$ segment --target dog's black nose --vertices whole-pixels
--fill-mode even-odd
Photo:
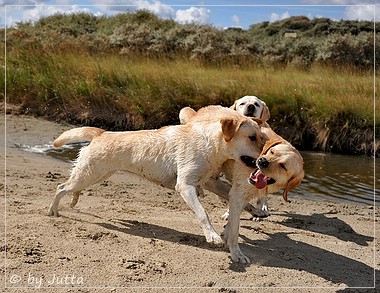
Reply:
[[[253,104],[249,104],[247,108],[248,108],[248,110],[252,112],[255,111],[255,105]]]
[[[255,113],[256,109],[255,105],[253,104],[249,104],[246,109],[245,113],[243,114],[246,116],[253,117]]]
[[[269,166],[269,163],[267,159],[263,157],[260,157],[259,159],[258,157],[257,164],[260,168],[265,168]]]

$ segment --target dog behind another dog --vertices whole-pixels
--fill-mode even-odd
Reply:
[[[267,122],[268,121],[270,117],[270,113],[269,109],[264,101],[255,96],[245,96],[235,101],[233,105],[230,108],[245,116],[250,117],[255,117],[260,118],[263,123]]]

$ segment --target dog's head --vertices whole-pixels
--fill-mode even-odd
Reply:
[[[270,114],[269,109],[266,104],[266,103],[255,96],[245,96],[235,101],[233,105],[230,108],[237,111],[238,112],[243,115],[249,117],[255,117],[259,118],[264,122],[268,121],[270,117]]]
[[[263,146],[263,142],[259,124],[261,124],[260,120],[256,118],[250,118],[239,115],[223,118],[220,120],[223,139],[226,143],[227,149],[232,158],[233,159],[241,161],[248,166],[255,166],[255,160],[259,155]]]
[[[301,182],[304,176],[303,163],[303,158],[294,147],[284,140],[270,140],[266,142],[261,153],[256,162],[258,169],[253,173],[249,179],[250,183],[254,185],[259,189],[267,188],[269,194],[284,188],[283,196],[284,200],[288,202],[288,191],[297,187]]]
[[[249,167],[256,168],[256,160],[260,153],[263,146],[263,135],[261,132],[260,126],[263,122],[259,118],[253,117],[247,117],[229,108],[214,105],[201,108],[197,111],[196,111],[189,107],[182,108],[179,114],[181,124],[196,123],[204,123],[221,122],[218,126],[221,135],[220,139],[226,147],[227,149],[229,159],[239,160]]]

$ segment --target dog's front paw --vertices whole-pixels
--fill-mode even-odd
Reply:
[[[260,221],[270,216],[270,215],[271,214],[267,213],[259,216],[254,216],[250,219],[253,221]]]
[[[48,215],[50,216],[59,217],[59,214],[58,209],[54,208],[55,207],[50,207],[49,210]]]
[[[224,241],[223,240],[216,232],[210,232],[208,236],[206,238],[207,242],[210,243],[211,243],[217,246],[222,246],[224,245]]]
[[[267,210],[267,205],[265,205],[265,209],[263,205],[259,204],[258,207],[255,207],[249,203],[243,209],[248,212],[252,215],[252,218],[264,218],[269,216],[270,215],[268,211]]]
[[[245,263],[250,263],[250,259],[242,253],[239,247],[238,247],[231,251],[231,258],[234,262]]]
[[[270,216],[270,213],[268,211],[267,206],[264,206],[263,209],[259,210],[260,209],[255,209],[252,213],[252,217],[251,219],[255,221],[259,221],[264,218],[266,218]]]

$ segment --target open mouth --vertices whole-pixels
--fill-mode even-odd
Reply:
[[[257,160],[252,157],[248,156],[241,156],[240,158],[243,163],[248,167],[257,168],[256,161]]]
[[[274,179],[267,176],[259,169],[258,169],[253,173],[251,173],[251,175],[248,180],[249,183],[253,185],[258,189],[262,189],[266,187],[268,185],[272,184],[276,182]]]

